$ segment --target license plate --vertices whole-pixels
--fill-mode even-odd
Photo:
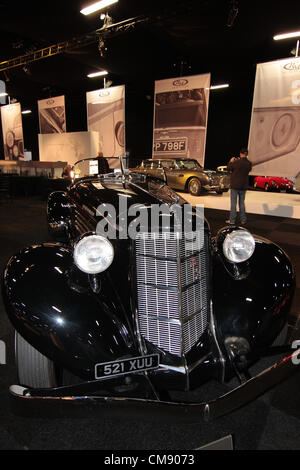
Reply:
[[[142,356],[138,357],[104,363],[100,363],[95,365],[95,378],[98,379],[106,377],[116,376],[131,373],[149,370],[153,369],[158,368],[159,364],[159,354],[154,354],[152,355]]]
[[[154,142],[154,151],[157,152],[177,152],[181,153],[186,151],[186,139],[177,139],[175,140],[163,140]]]

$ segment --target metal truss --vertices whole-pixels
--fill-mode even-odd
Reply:
[[[87,46],[93,43],[104,44],[104,39],[107,39],[116,35],[124,33],[146,22],[155,22],[158,18],[161,20],[167,17],[176,16],[180,8],[184,7],[186,8],[193,0],[178,0],[177,8],[174,7],[172,13],[168,12],[164,12],[159,15],[149,16],[140,16],[127,19],[117,23],[112,23],[112,19],[108,15],[101,28],[86,35],[40,49],[15,58],[0,62],[0,72],[10,69],[26,65],[32,62],[43,59],[72,50],[76,48]],[[204,1],[200,1],[200,3],[207,3]],[[99,47],[100,53],[101,51],[101,47]]]
[[[76,38],[40,49],[15,58],[0,62],[0,72],[10,69],[26,65],[32,62],[43,59],[72,50],[76,48],[83,47],[98,42],[100,38],[111,36],[125,32],[140,23],[149,20],[145,17],[138,17],[136,18],[131,18],[114,24],[104,25],[103,27],[84,36]]]
[[[93,43],[97,42],[97,37],[96,32],[93,32],[88,35],[70,40],[46,47],[12,59],[0,62],[0,71],[4,71],[10,69],[22,66],[38,60],[43,59],[80,47],[86,46]]]

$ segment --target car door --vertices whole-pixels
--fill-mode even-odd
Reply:
[[[172,188],[177,189],[181,189],[181,187],[178,180],[178,176],[180,172],[180,171],[176,166],[176,161],[168,160],[161,160],[161,166],[164,168],[167,180],[167,184]]]
[[[152,162],[151,171],[151,175],[154,177],[161,178],[159,179],[165,180],[165,172],[160,160],[153,160]]]

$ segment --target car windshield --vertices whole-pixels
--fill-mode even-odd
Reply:
[[[73,173],[72,178],[77,179],[94,176],[101,175],[107,173],[113,172],[115,168],[119,168],[119,172],[121,169],[120,158],[114,157],[105,158],[101,157],[96,157],[94,158],[87,158],[77,161],[73,166]],[[113,168],[109,168],[109,166],[112,162]],[[105,161],[108,163],[106,167]]]
[[[197,160],[191,160],[193,159],[188,160],[184,160],[184,159],[182,160],[176,160],[176,167],[181,168],[179,169],[194,170],[198,170],[202,168],[200,164],[199,164]]]
[[[73,167],[74,175],[75,179],[79,178],[83,178],[89,176],[96,175],[99,173],[98,170],[98,162],[96,158],[94,159],[86,159],[76,162]]]

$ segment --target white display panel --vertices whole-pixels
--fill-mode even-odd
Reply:
[[[204,165],[208,109],[209,100],[210,74],[203,74],[194,76],[182,77],[155,81],[154,117],[153,130],[153,149],[152,154],[153,158],[192,158],[197,160],[203,167]]]
[[[53,162],[58,161],[68,162],[69,164],[73,164],[77,161],[84,158],[96,157],[98,153],[98,132],[87,132],[77,132],[58,134],[39,134],[38,138],[39,144],[39,157],[40,161],[49,161]]]
[[[273,176],[294,177],[299,173],[300,167],[300,58],[290,58],[257,65],[253,101],[249,140],[249,158],[253,164],[252,174],[266,176]]]

